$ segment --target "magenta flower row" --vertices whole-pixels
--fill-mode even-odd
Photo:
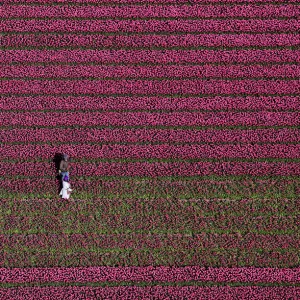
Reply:
[[[165,3],[165,0],[112,0],[108,3],[115,4],[148,4]],[[203,0],[191,0],[189,3],[188,0],[168,0],[168,3],[181,4],[187,4],[187,3],[195,5],[197,4],[199,5],[203,4]],[[103,3],[99,0],[75,0],[72,2],[77,3],[82,3],[84,4],[89,3],[99,4]],[[247,2],[256,4],[257,3],[272,3],[275,1],[273,0],[248,0]],[[232,4],[236,3],[238,4],[242,2],[244,4],[245,0],[225,0],[221,2],[227,4],[233,3]],[[19,3],[19,0],[6,0],[5,2],[6,4],[13,3]],[[35,3],[39,3],[43,4],[48,3],[47,0],[36,0]],[[70,3],[69,0],[58,0],[57,2],[64,4],[66,3]],[[286,4],[286,0],[276,0],[276,3],[282,3]],[[23,0],[22,3],[26,4],[28,3],[32,3],[32,0]],[[214,3],[218,3],[221,1],[219,0],[209,0],[209,2]],[[289,3],[298,3],[298,0],[290,0]],[[67,7],[66,5],[65,8]]]
[[[51,32],[55,31],[64,32],[83,32],[87,31],[92,32],[133,32],[137,33],[150,32],[214,32],[216,33],[225,31],[236,32],[273,32],[286,32],[290,31],[299,32],[300,26],[298,20],[292,18],[287,20],[271,19],[273,20],[258,20],[254,19],[246,20],[232,20],[228,19],[216,20],[170,20],[166,21],[156,20],[58,20],[0,20],[0,27],[2,31],[9,32],[20,31],[43,32]]]
[[[10,269],[4,268],[0,268],[0,279],[2,283],[44,282],[81,282],[140,281],[149,282],[154,281],[169,282],[192,281],[237,282],[246,282],[257,283],[261,282],[268,283],[277,283],[281,282],[296,283],[300,282],[299,274],[300,268],[286,268],[281,269],[277,268],[256,268],[252,267],[242,268],[205,268],[196,266],[180,267],[151,267],[88,267],[66,268],[30,268],[26,269],[14,268]]]
[[[274,80],[251,80],[247,79],[239,80],[194,80],[164,80],[160,81],[154,80],[111,80],[107,81],[101,80],[81,80],[32,80],[28,81],[20,80],[0,81],[0,93],[7,94],[7,93],[26,94],[30,93],[57,94],[140,94],[224,94],[228,95],[233,94],[246,94],[250,95],[265,94],[293,94],[300,93],[300,87],[299,80],[284,80],[280,79]]]
[[[142,35],[130,36],[122,35],[106,36],[102,35],[62,34],[52,35],[45,33],[37,40],[34,34],[18,35],[6,35],[1,38],[1,43],[2,47],[24,47],[28,46],[33,47],[40,47],[44,46],[55,47],[101,47],[187,47],[221,47],[219,46],[228,47],[267,46],[277,47],[275,46],[296,46],[300,43],[294,34],[258,34],[228,34],[224,35],[216,34],[206,34],[196,35],[192,34],[174,35],[152,35],[150,40],[148,36]]]
[[[174,62],[178,63],[189,62],[195,63],[220,62],[224,62],[228,63],[237,62],[245,63],[252,62],[290,62],[295,64],[300,61],[300,50],[290,49],[282,50],[138,50],[51,50],[0,50],[0,60],[2,63],[19,62],[93,62],[103,62],[120,63],[118,62],[135,63],[147,62],[154,63],[163,63]],[[33,24],[38,24],[35,19]],[[17,21],[11,20],[12,24]]]
[[[300,15],[300,11],[298,6],[288,4],[282,5],[261,5],[259,6],[252,4],[246,6],[242,5],[231,6],[221,5],[207,5],[203,6],[200,1],[198,5],[190,6],[192,5],[156,6],[127,6],[117,7],[109,6],[105,7],[101,6],[66,6],[62,7],[58,6],[30,6],[22,5],[16,7],[7,5],[4,10],[0,12],[0,18],[17,17],[83,17],[87,18],[92,17],[109,17],[113,18],[118,17],[173,17],[179,18],[184,17],[197,17],[201,18],[214,17],[214,18],[219,17],[227,18],[234,17],[245,17],[249,18],[254,17],[259,17],[263,18],[268,17],[296,17]]]
[[[83,158],[172,158],[188,158],[192,159],[199,158],[222,158],[226,157],[235,158],[300,158],[300,144],[268,144],[262,145],[254,144],[237,144],[211,145],[207,144],[199,145],[196,144],[192,145],[121,145],[116,144],[114,145],[79,144],[54,146],[45,144],[43,145],[25,144],[17,145],[6,145],[0,145],[0,156],[3,158],[17,159],[15,158],[53,158],[53,153],[68,152],[72,157]]]
[[[136,286],[122,287],[56,287],[23,287],[4,289],[0,289],[0,297],[7,300],[24,299],[45,299],[66,300],[89,299],[122,299],[126,300],[133,299],[204,299],[213,300],[250,299],[262,300],[269,299],[275,300],[290,299],[295,300],[300,298],[300,287],[259,287],[255,286],[237,287],[198,287],[194,286],[172,287],[155,286],[153,287],[138,287]]]
[[[256,77],[282,77],[286,78],[293,77],[300,77],[300,66],[294,65],[280,65],[264,66],[262,65],[248,66],[233,65],[229,66],[219,65],[221,66],[207,65],[201,66],[197,65],[193,66],[154,66],[148,67],[140,66],[103,66],[99,65],[89,66],[61,66],[47,66],[42,68],[39,66],[22,66],[9,65],[1,67],[0,71],[0,77],[60,77],[69,78],[84,77],[105,78],[140,77],[153,77],[158,78],[165,77],[169,78],[174,77],[180,78],[185,77],[210,77],[229,78],[243,77],[247,78]]]
[[[62,110],[79,109],[110,110],[202,110],[292,110],[298,110],[300,106],[300,96],[274,96],[270,97],[266,96],[251,96],[241,97],[237,96],[233,97],[220,96],[206,97],[171,98],[157,97],[129,97],[125,96],[113,97],[101,97],[63,96],[37,96],[39,97],[27,96],[18,97],[12,96],[2,96],[0,103],[0,110],[31,110],[64,109]],[[281,130],[276,132],[276,135],[280,134]],[[240,131],[232,131],[238,134]],[[218,134],[215,130],[213,134]],[[247,131],[251,132],[250,127]],[[186,130],[185,134],[189,134]],[[256,131],[259,132],[266,132],[264,131]]]
[[[69,142],[70,140],[73,142],[123,142],[134,143],[143,142],[188,143],[195,143],[199,142],[208,143],[216,142],[223,143],[227,142],[250,143],[266,142],[271,143],[296,142],[300,140],[300,131],[296,129],[283,128],[279,129],[269,128],[271,129],[227,130],[211,130],[155,129],[148,128],[134,129],[112,129],[82,128],[76,129],[62,128],[12,128],[0,131],[0,140],[5,143],[8,142]]]
[[[115,162],[79,163],[72,163],[72,172],[73,176],[84,176],[88,174],[90,176],[148,176],[152,177],[163,176],[184,176],[209,175],[213,174],[220,175],[250,175],[255,176],[270,175],[283,176],[300,175],[300,163],[264,162],[224,162],[220,163],[210,162],[194,162],[190,163],[184,162],[131,162],[125,163]],[[37,163],[27,162],[19,162],[14,164],[5,162],[0,162],[0,176],[9,175],[18,175],[29,176],[37,172],[46,176],[50,176],[54,174],[53,164],[36,162]]]
[[[62,114],[61,112],[5,112],[0,112],[0,122],[1,126],[7,126],[20,125],[25,126],[29,124],[33,127],[36,126],[56,126],[61,125],[66,126],[70,125],[95,126],[295,126],[300,125],[300,112],[268,112],[264,111],[254,112],[166,112],[76,112],[70,112],[66,111]]]

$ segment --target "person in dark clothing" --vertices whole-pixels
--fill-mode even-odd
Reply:
[[[60,173],[62,180],[65,176],[69,177],[69,156],[67,154],[63,154],[63,158],[60,163],[59,168],[59,175]]]

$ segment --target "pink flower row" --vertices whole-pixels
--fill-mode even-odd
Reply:
[[[73,176],[146,176],[154,177],[161,176],[202,176],[214,174],[219,175],[250,175],[255,176],[270,175],[285,176],[300,175],[300,163],[264,162],[225,162],[221,163],[201,162],[186,163],[186,162],[171,163],[157,162],[131,162],[127,163],[109,162],[101,162],[97,163],[83,163],[85,164],[75,163],[72,164],[72,172]],[[19,162],[14,164],[5,162],[0,162],[0,176],[9,175],[18,175],[29,176],[37,172],[46,176],[50,176],[54,174],[53,165],[48,163]]]
[[[251,66],[242,66],[236,65],[226,66],[222,65],[218,66],[211,65],[199,66],[186,66],[182,65],[172,66],[136,66],[103,66],[99,65],[89,66],[46,66],[42,68],[39,66],[24,66],[9,65],[1,67],[0,74],[1,77],[49,77],[53,78],[62,77],[69,78],[84,77],[105,78],[143,77],[154,77],[158,78],[165,77],[171,78],[176,77],[214,77],[229,78],[243,77],[247,78],[256,77],[282,77],[286,78],[295,77],[300,77],[300,66],[294,65],[281,65],[265,66],[261,65]]]
[[[153,35],[149,40],[149,36],[139,35],[133,37],[124,35],[107,36],[101,35],[60,34],[52,35],[48,34],[44,34],[37,39],[34,34],[20,35],[6,35],[1,38],[1,47],[27,47],[25,46],[37,47],[47,46],[54,47],[104,47],[204,47],[202,46],[211,47],[236,47],[259,46],[295,46],[299,45],[299,38],[293,34],[265,34],[228,34],[224,35],[216,34],[206,34],[196,35],[192,34],[176,35]]]
[[[294,80],[251,80],[247,79],[239,80],[166,80],[161,81],[155,80],[111,80],[107,81],[99,80],[55,80],[32,80],[28,81],[22,80],[0,80],[0,93],[3,94],[29,94],[33,93],[46,94],[133,94],[217,94],[246,94],[250,95],[265,94],[300,94],[300,80]]]
[[[125,96],[115,97],[88,97],[76,96],[37,96],[39,97],[27,96],[18,97],[12,96],[1,96],[0,106],[0,110],[31,110],[38,109],[42,110],[53,109],[62,109],[66,110],[75,109],[114,110],[278,110],[298,110],[300,106],[300,97],[284,96],[277,96],[269,97],[265,96],[229,97],[222,96],[206,97],[170,98],[156,97],[129,97]],[[59,134],[64,134],[61,130]],[[218,134],[215,130],[213,134]],[[221,134],[225,134],[223,130]],[[280,130],[276,134],[280,134]],[[151,132],[149,128],[147,131]]]
[[[285,158],[299,158],[299,149],[300,145],[296,144],[288,145],[281,144],[251,145],[248,144],[244,145],[227,144],[223,145],[151,145],[99,145],[92,144],[90,145],[74,145],[62,146],[40,145],[18,145],[18,147],[11,145],[4,145],[0,147],[0,153],[5,158],[18,158],[45,157],[49,158],[53,156],[53,153],[58,152],[63,148],[74,157],[83,158],[81,157],[100,158],[207,158],[234,157],[241,158],[262,158],[266,157]]]
[[[286,268],[281,269],[275,268],[256,268],[252,267],[242,268],[205,268],[197,266],[179,267],[169,267],[165,266],[159,267],[150,267],[88,267],[66,268],[30,268],[26,269],[14,268],[10,269],[0,268],[0,278],[2,283],[46,282],[108,282],[131,281],[139,281],[150,282],[154,281],[169,282],[192,281],[236,282],[267,283],[278,283],[282,282],[295,283],[300,283],[299,273],[300,268],[294,268],[290,269]]]
[[[113,145],[79,144],[55,146],[44,144],[42,145],[25,144],[21,145],[0,145],[0,157],[5,158],[53,158],[54,153],[60,153],[65,152],[70,154],[70,156],[80,158],[84,157],[93,158],[225,158],[223,157],[237,158],[300,158],[300,144],[292,144],[288,145],[282,144],[268,144],[264,145],[250,144],[238,144],[210,145],[206,144],[202,145],[145,145]]]
[[[155,62],[162,63],[174,62],[178,63],[189,62],[195,63],[206,62],[239,62],[243,63],[252,62],[290,62],[295,63],[300,62],[300,50],[288,49],[284,50],[0,50],[0,60],[2,63],[21,62],[82,62],[108,62],[115,63],[119,62],[134,63],[148,62],[155,63]]]
[[[228,234],[211,234],[203,233],[190,236],[179,234],[130,234],[118,234],[110,235],[104,234],[91,233],[87,234],[32,234],[12,235],[8,236],[3,234],[0,237],[1,244],[7,249],[20,249],[20,245],[28,250],[38,249],[42,251],[49,248],[62,249],[96,248],[103,249],[126,249],[131,248],[135,250],[146,248],[151,251],[158,249],[171,248],[175,251],[183,251],[193,250],[198,251],[201,249],[221,248],[228,249],[245,249],[249,251],[259,248],[270,250],[296,248],[300,248],[300,242],[297,235],[265,235],[250,233],[242,236],[236,233]],[[187,219],[193,216],[187,215]]]
[[[112,0],[108,3],[115,4],[151,4],[164,3],[165,5],[165,0]],[[168,3],[181,4],[192,4],[193,6],[197,4],[199,5],[203,4],[203,0],[168,0]],[[102,1],[98,0],[76,0],[72,1],[75,3],[82,4],[92,3],[97,4],[102,4]],[[273,4],[275,0],[248,0],[247,2],[251,4],[252,3],[256,4],[261,2],[265,3],[269,3]],[[223,0],[222,3],[227,4],[234,3],[238,4],[240,3],[244,4],[246,2],[243,0]],[[19,3],[19,0],[5,0],[6,5],[7,4],[12,3]],[[44,4],[49,2],[46,0],[37,0],[33,1],[36,3],[40,3]],[[69,0],[58,0],[57,2],[64,4],[65,3],[70,3]],[[208,2],[213,3],[220,3],[220,0],[210,0],[204,3]],[[22,3],[26,4],[28,3],[32,4],[32,0],[23,0]],[[282,3],[286,4],[286,0],[276,0],[276,3]],[[290,0],[289,3],[298,3],[298,0]],[[67,6],[64,7],[67,8]],[[30,7],[29,5],[28,8]]]
[[[12,32],[16,31],[23,32],[51,32],[55,31],[62,32],[103,32],[134,32],[136,33],[151,32],[222,32],[226,31],[233,32],[249,32],[253,33],[258,32],[286,32],[290,31],[299,33],[300,27],[298,20],[292,18],[288,20],[280,20],[276,19],[270,20],[258,20],[254,19],[246,20],[232,20],[228,19],[216,20],[170,20],[166,21],[156,20],[0,20],[0,27],[3,32]]]
[[[27,6],[29,5],[12,6],[6,5],[4,10],[0,12],[0,18],[17,17],[75,17],[83,17],[87,18],[94,17],[109,17],[113,18],[118,17],[165,17],[174,17],[178,18],[185,17],[197,17],[201,18],[212,17],[251,17],[270,17],[299,17],[300,11],[298,6],[286,4],[284,5],[261,5],[259,6],[252,4],[245,6],[207,5],[203,6],[200,1],[197,5],[151,6],[124,6],[120,7],[106,6],[42,6]]]
[[[263,300],[268,299],[277,300],[288,299],[295,300],[300,298],[300,287],[259,287],[255,286],[237,287],[198,287],[194,286],[172,287],[168,286],[140,287],[135,286],[125,287],[74,287],[20,287],[16,288],[0,289],[0,297],[7,300],[26,299],[45,299],[66,300],[89,299],[121,299],[150,299],[195,299],[220,300],[243,299],[250,299]]]
[[[0,122],[1,126],[14,126],[18,125],[25,126],[29,124],[31,127],[38,126],[71,126],[75,125],[88,126],[180,126],[270,126],[295,126],[300,125],[300,112],[270,112],[266,111],[252,112],[168,112],[111,112],[68,112],[67,109],[64,113],[60,112],[0,112]],[[14,87],[11,84],[11,89]],[[297,86],[300,90],[300,85]]]
[[[49,142],[87,142],[126,142],[130,143],[147,142],[159,142],[172,143],[181,142],[191,143],[204,142],[208,143],[217,142],[234,142],[247,143],[270,142],[276,143],[279,142],[298,142],[300,139],[300,131],[297,129],[291,129],[287,128],[277,129],[272,128],[268,129],[230,130],[207,130],[167,129],[153,129],[149,128],[133,129],[112,129],[82,128],[76,129],[62,128],[11,128],[0,131],[0,139],[3,143],[10,142]]]

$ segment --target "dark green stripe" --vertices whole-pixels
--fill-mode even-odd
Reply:
[[[219,287],[223,286],[238,287],[248,286],[250,287],[254,286],[259,287],[299,287],[300,283],[278,282],[274,283],[262,282],[257,283],[249,282],[213,282],[209,281],[205,282],[198,281],[176,282],[162,282],[158,281],[144,282],[139,281],[139,282],[130,281],[128,282],[121,281],[119,282],[86,282],[82,283],[78,282],[70,282],[66,283],[62,282],[49,282],[43,283],[39,282],[25,283],[0,283],[0,288],[4,288],[9,289],[20,287],[84,287],[111,287],[128,286],[147,287],[151,286],[152,287],[166,287],[170,286],[175,287],[195,286],[204,287]]]
[[[62,234],[120,234],[124,233],[131,234],[135,233],[136,234],[149,234],[153,233],[158,234],[191,234],[189,235],[205,233],[216,234],[230,234],[239,233],[242,235],[250,234],[253,233],[263,235],[282,235],[295,234],[295,230],[291,229],[287,230],[263,231],[265,230],[245,230],[241,229],[237,230],[223,230],[215,228],[214,230],[204,229],[200,231],[193,231],[189,230],[183,231],[169,231],[147,230],[138,230],[140,229],[131,230],[126,228],[125,230],[119,229],[109,231],[105,229],[101,231],[74,231],[67,228],[63,232],[61,231],[57,232],[52,230],[52,231],[41,230],[31,229],[27,230],[13,229],[0,232],[0,234],[10,235],[19,234],[22,232],[22,234],[43,234],[45,233],[61,235]]]
[[[18,254],[25,252],[29,253],[29,256],[33,252],[42,252],[46,253],[51,252],[52,255],[58,253],[65,252],[69,254],[74,253],[96,253],[101,254],[109,252],[122,253],[127,254],[133,252],[152,252],[154,253],[162,250],[169,251],[174,250],[180,250],[182,249],[177,249],[172,246],[157,248],[99,248],[95,246],[88,248],[58,248],[46,247],[45,249],[39,248],[30,248],[25,246],[18,249],[5,247],[4,252],[7,254],[11,253]],[[276,248],[272,249],[258,248],[249,248],[251,249],[243,248],[233,248],[235,247],[225,248],[214,247],[210,248],[201,247],[192,249],[194,251],[202,251],[209,250],[219,252],[226,252],[230,250],[234,251],[235,250],[249,250],[260,253],[267,252],[277,251],[282,254],[288,252],[288,253],[293,252],[299,248]],[[191,252],[189,250],[183,249],[187,252]]]
[[[4,220],[6,216],[13,217],[31,217],[44,216],[42,217],[48,216],[49,218],[53,217],[53,213],[46,213],[40,210],[36,210],[35,212],[31,211],[29,212],[21,213],[14,211],[13,212],[1,209],[1,213]],[[265,214],[251,213],[251,217],[256,217],[254,218],[260,217],[264,218],[271,217],[295,217],[300,215],[300,210],[298,211],[294,211],[293,213],[281,211],[277,211],[277,213],[270,212]],[[201,216],[206,217],[215,217],[217,218],[221,216],[220,212],[216,212],[208,211],[210,212],[205,212],[201,210]],[[235,212],[233,213],[230,212],[222,215],[226,215],[226,217],[247,217],[247,211],[239,214]],[[74,215],[69,211],[63,211],[63,217],[70,216]],[[90,212],[84,210],[80,210],[80,215],[90,215]],[[147,217],[155,215],[152,212],[151,214],[144,211],[142,215]],[[130,212],[130,216],[136,217],[141,215]],[[122,208],[116,212],[122,214]],[[20,236],[27,234],[16,234]],[[73,234],[66,234],[71,236]],[[10,236],[9,234],[5,236]]]

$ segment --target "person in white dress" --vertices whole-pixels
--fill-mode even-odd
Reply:
[[[62,187],[60,194],[58,195],[61,195],[64,200],[69,199],[70,195],[72,191],[69,181],[69,177],[68,176],[64,176],[63,179],[63,189]]]

